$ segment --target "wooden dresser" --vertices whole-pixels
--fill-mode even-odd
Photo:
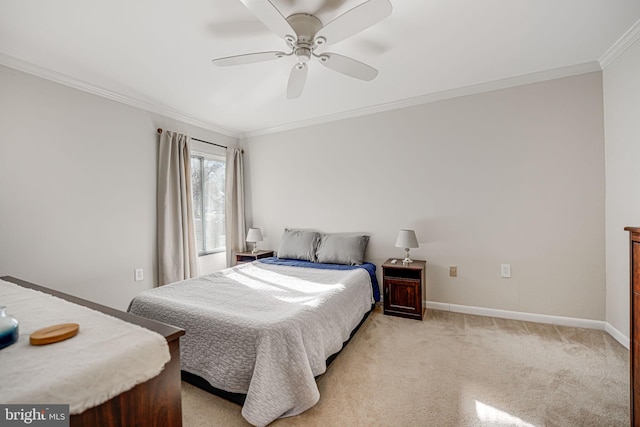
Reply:
[[[179,338],[185,334],[185,330],[121,311],[9,276],[4,276],[0,279],[27,288],[46,293],[68,301],[109,315],[154,331],[165,337],[169,347],[171,358],[159,375],[126,391],[99,405],[89,409],[80,414],[70,415],[70,427],[98,426],[103,427],[120,427],[125,426],[148,427],[164,426],[171,427],[178,427],[182,425],[180,361]]]
[[[630,235],[630,401],[630,416],[631,426],[640,426],[640,227],[626,227],[625,230],[629,231]]]

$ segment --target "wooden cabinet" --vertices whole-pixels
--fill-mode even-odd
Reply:
[[[422,320],[424,312],[422,300],[425,293],[425,279],[426,261],[416,260],[408,264],[403,264],[401,260],[397,260],[396,263],[392,263],[393,259],[389,259],[382,266],[383,281],[384,309],[384,314]]]
[[[254,253],[250,251],[246,252],[240,252],[236,253],[236,264],[241,264],[254,261],[260,259],[274,256],[274,252],[271,250],[260,250]]]
[[[626,227],[625,230],[629,231],[630,235],[630,396],[631,400],[630,409],[630,414],[631,426],[640,426],[640,227]]]
[[[180,364],[180,347],[179,338],[185,334],[184,330],[166,324],[118,310],[9,276],[4,276],[0,279],[27,288],[52,295],[78,305],[84,306],[92,309],[151,330],[165,337],[168,344],[171,358],[157,376],[126,391],[97,406],[90,408],[79,414],[71,415],[69,423],[70,427],[95,426],[127,426],[148,427],[164,426],[171,427],[182,426],[182,406]],[[73,378],[65,378],[66,381],[73,381]]]

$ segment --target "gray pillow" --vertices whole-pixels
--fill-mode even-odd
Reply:
[[[360,265],[364,263],[364,253],[370,237],[366,235],[342,234],[323,234],[320,238],[317,251],[317,262],[322,263],[326,263],[352,265]]]
[[[277,255],[280,258],[296,259],[316,262],[316,249],[320,237],[320,233],[314,231],[302,230],[285,229],[279,244]]]

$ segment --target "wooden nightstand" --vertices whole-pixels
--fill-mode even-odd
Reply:
[[[422,260],[415,260],[411,263],[407,264],[403,264],[402,259],[398,259],[395,264],[391,263],[392,259],[388,259],[382,266],[384,305],[384,314],[422,320],[424,311],[422,301],[425,290],[425,281],[426,261]]]
[[[274,256],[274,250],[260,250],[252,254],[252,251],[244,252],[237,252],[235,256],[236,256],[236,264],[241,264],[254,261],[260,259]]]

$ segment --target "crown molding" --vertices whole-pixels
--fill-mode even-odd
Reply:
[[[232,137],[238,138],[242,135],[239,131],[231,129],[191,116],[182,113],[167,107],[125,95],[87,83],[66,75],[19,59],[2,53],[0,53],[0,64],[29,74],[89,93],[140,109],[154,113],[208,130]]]
[[[0,53],[0,64],[38,77],[153,113],[238,139],[243,139],[321,124],[378,113],[465,96],[534,83],[602,70],[600,62],[591,62],[502,79],[490,82],[408,98],[405,99],[347,111],[310,119],[293,122],[267,128],[244,132],[234,129],[230,129],[211,122],[187,115],[167,107],[108,90],[33,64],[8,55]],[[625,41],[626,47],[638,38],[640,25],[636,24],[635,37],[630,41]]]
[[[625,51],[640,38],[640,19],[602,55],[599,60],[600,65],[603,70],[612,63]]]
[[[290,130],[351,118],[405,108],[455,98],[535,83],[603,70],[598,61],[591,62],[512,77],[475,85],[408,98],[401,100],[324,116],[316,118],[289,123],[273,127],[242,133],[241,137],[246,140],[248,138]]]

